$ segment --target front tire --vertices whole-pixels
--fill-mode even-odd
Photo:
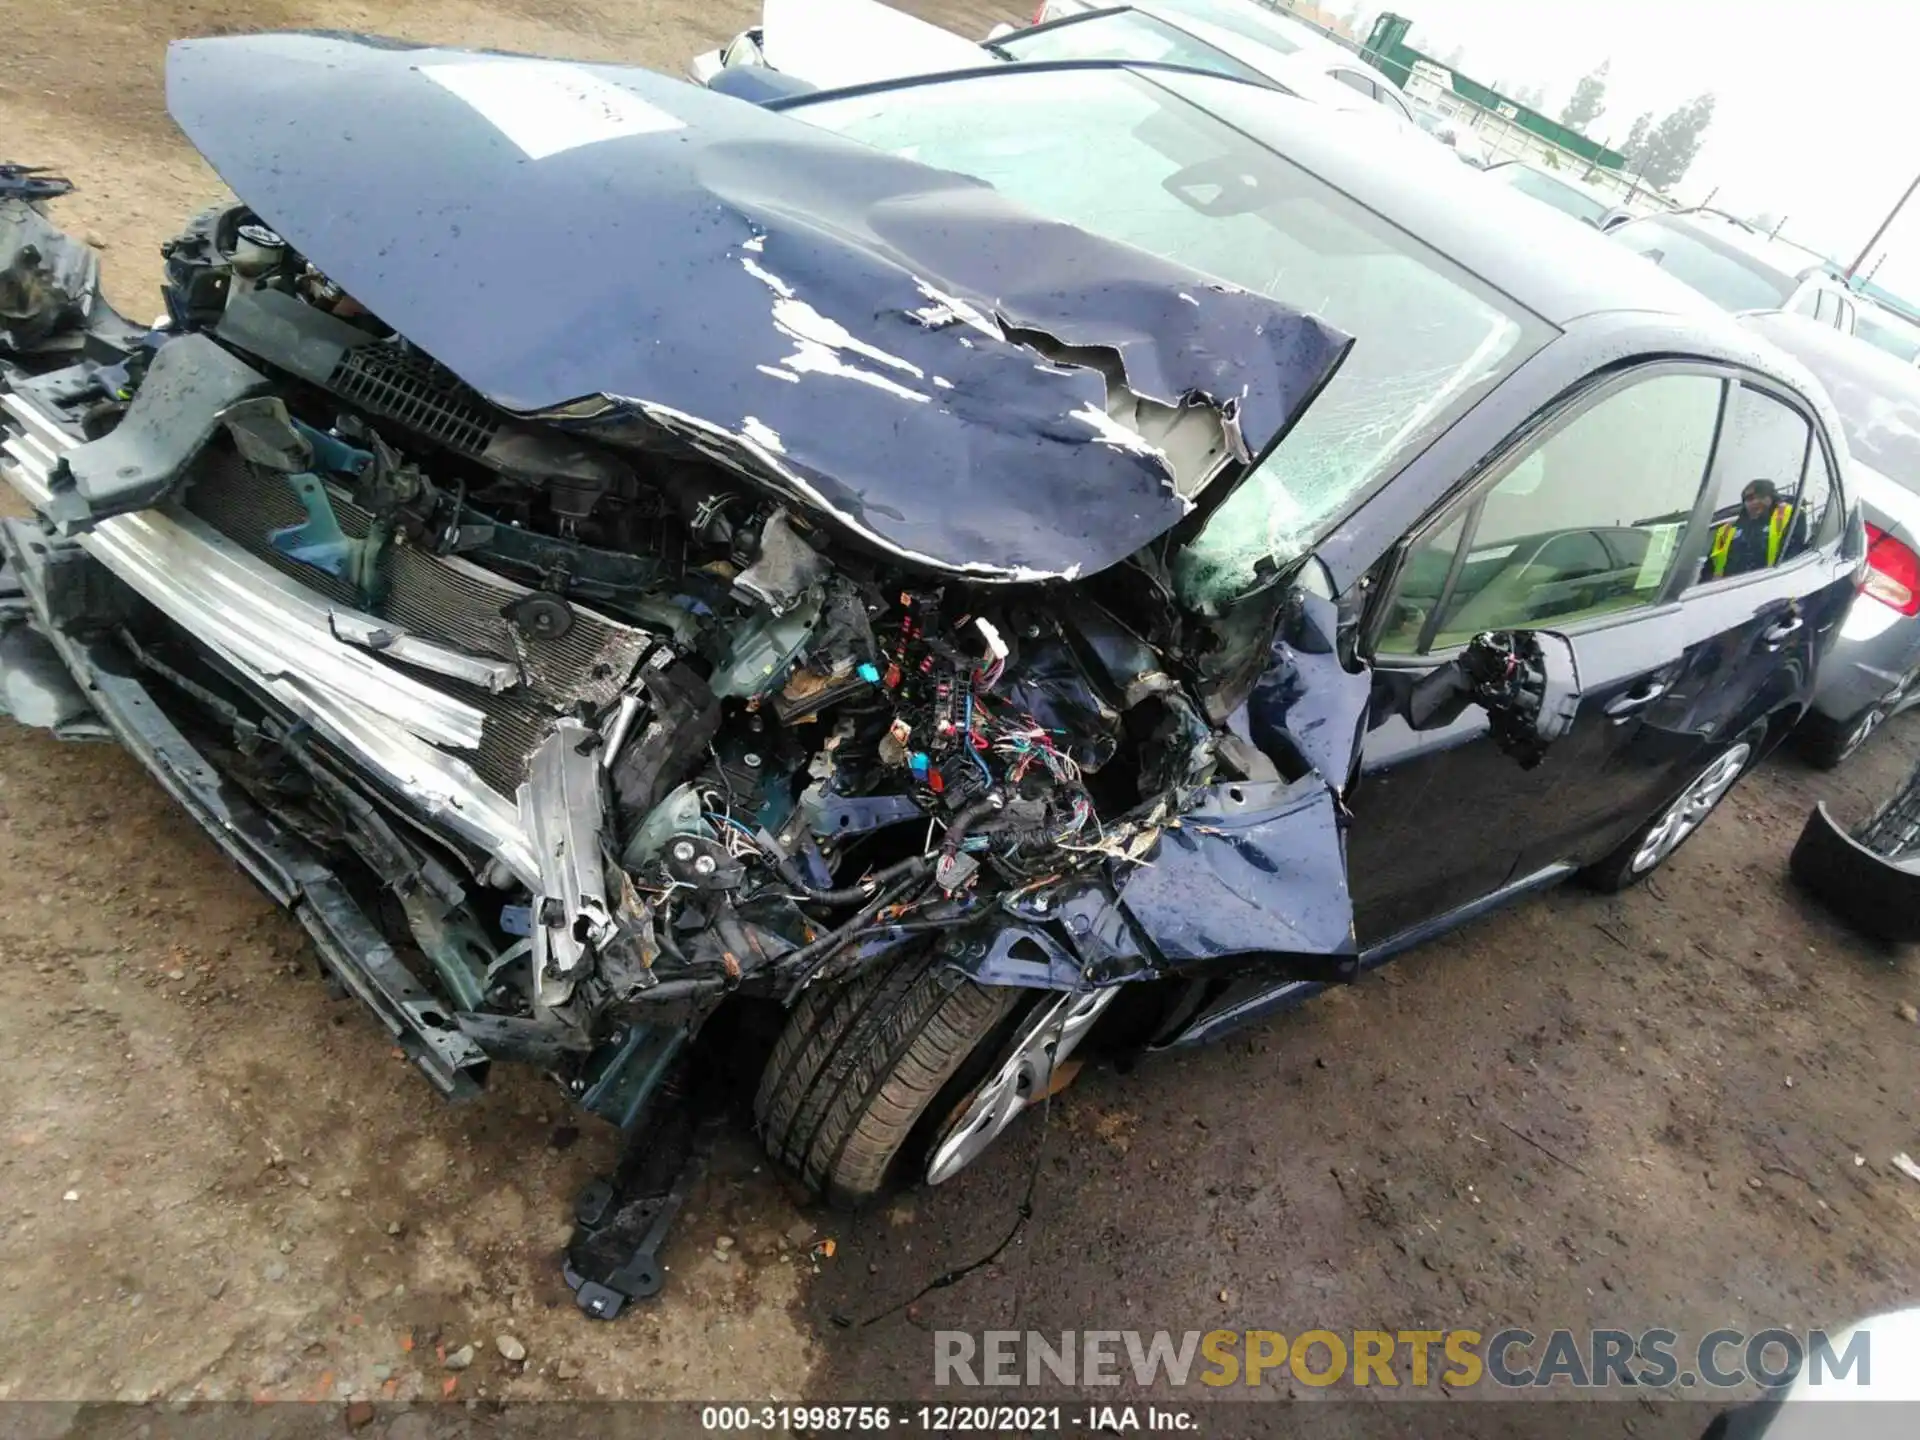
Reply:
[[[1578,879],[1589,888],[1604,893],[1618,893],[1640,882],[1664,865],[1679,848],[1696,833],[1758,756],[1765,733],[1764,725],[1753,727],[1724,749],[1662,810],[1602,860],[1580,871]]]
[[[978,985],[944,964],[931,950],[840,982],[809,987],[792,1011],[763,1072],[754,1109],[767,1152],[835,1207],[856,1208],[882,1194],[925,1117],[975,1057],[989,1050],[1024,992]]]

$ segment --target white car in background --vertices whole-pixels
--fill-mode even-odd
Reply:
[[[1379,104],[1408,122],[1416,121],[1415,108],[1395,82],[1312,26],[1249,0],[1150,0],[1130,8],[1180,23],[1196,22],[1214,32],[1226,32],[1280,56],[1288,56],[1294,69],[1309,69]],[[1035,10],[1034,25],[1109,8],[1098,0],[1043,0]]]
[[[1273,88],[1315,104],[1361,116],[1384,137],[1420,154],[1443,155],[1453,148],[1416,122],[1412,109],[1391,82],[1340,48],[1295,24],[1343,63],[1330,69],[1327,56],[1290,44],[1282,31],[1261,41],[1249,37],[1243,16],[1231,27],[1216,23],[1213,11],[1244,10],[1277,23],[1281,19],[1250,4],[1197,3],[1193,0],[1137,5],[1083,7],[1026,28],[997,27],[985,42],[973,42],[872,0],[764,0],[762,24],[741,34],[727,45],[693,58],[688,74],[697,83],[760,101],[798,89],[830,89],[1014,62],[1121,60],[1178,65],[1222,74]],[[1336,72],[1362,70],[1367,89]]]
[[[1855,334],[1861,339],[1909,364],[1920,365],[1920,328],[1900,314],[1855,291],[1853,298],[1857,310]]]

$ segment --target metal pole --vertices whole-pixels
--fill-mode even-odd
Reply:
[[[1879,242],[1910,198],[1920,186],[1920,175],[1917,175],[1868,241],[1852,264],[1848,267],[1845,278],[1850,280],[1861,265],[1865,263],[1868,255]]]

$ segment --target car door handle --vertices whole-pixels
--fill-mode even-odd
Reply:
[[[1610,702],[1604,708],[1605,713],[1616,720],[1626,718],[1647,707],[1668,692],[1670,684],[1663,680],[1647,680]]]
[[[1796,614],[1763,632],[1762,641],[1770,647],[1777,647],[1804,627],[1804,617]]]

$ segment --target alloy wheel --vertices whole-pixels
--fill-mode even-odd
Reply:
[[[1635,875],[1648,873],[1668,858],[1705,820],[1743,772],[1752,753],[1752,745],[1743,741],[1734,745],[1707,767],[1667,809],[1648,833],[1633,857],[1631,868]]]

